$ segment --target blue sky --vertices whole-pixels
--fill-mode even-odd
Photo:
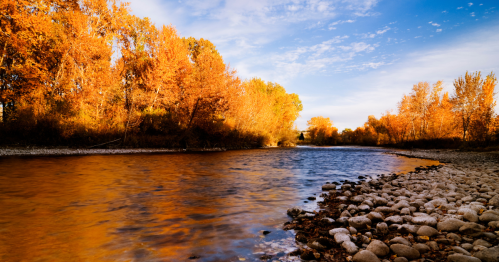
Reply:
[[[283,85],[287,91],[299,94],[305,108],[297,122],[299,130],[306,130],[306,121],[312,117],[320,115],[331,118],[338,129],[362,127],[369,114],[378,117],[388,109],[395,110],[403,94],[409,93],[413,85],[420,81],[434,82],[444,80],[445,91],[452,91],[452,81],[467,71],[482,71],[482,75],[493,71],[499,74],[499,1],[475,1],[357,0],[337,0],[333,1],[313,0],[229,0],[183,0],[177,1],[155,0],[131,0],[132,13],[140,17],[149,17],[156,25],[171,24],[176,27],[180,35],[207,39],[215,44],[227,63],[237,70],[242,79],[257,77]]]

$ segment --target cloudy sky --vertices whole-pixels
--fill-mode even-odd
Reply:
[[[467,71],[480,71],[484,74],[494,71],[499,74],[499,1],[421,0],[331,0],[225,0],[131,0],[132,13],[140,17],[149,17],[156,25],[171,24],[176,27],[180,35],[207,39],[215,44],[227,63],[237,70],[242,79],[257,77],[283,85],[288,92],[298,93],[305,107],[297,123],[300,130],[306,129],[306,122],[312,117],[321,115],[330,118],[340,130],[362,126],[369,114],[378,117],[387,110],[395,110],[398,102],[404,93],[409,93],[413,85],[420,81],[436,82],[443,79],[447,91],[452,92],[452,81]]]

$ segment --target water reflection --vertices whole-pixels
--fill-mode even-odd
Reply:
[[[186,261],[191,256],[200,256],[196,261],[234,261],[242,257],[248,260],[256,259],[254,246],[260,242],[261,230],[273,231],[265,239],[282,239],[291,233],[277,229],[286,220],[285,210],[290,206],[303,205],[306,198],[319,192],[320,186],[326,181],[355,180],[360,175],[366,176],[394,172],[405,172],[421,165],[437,164],[433,161],[404,158],[385,154],[383,149],[358,148],[352,147],[319,148],[302,147],[290,149],[268,149],[191,154],[128,155],[53,157],[17,157],[0,159],[0,261]],[[309,203],[310,207],[315,207],[316,203]]]

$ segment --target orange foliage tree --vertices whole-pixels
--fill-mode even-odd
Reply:
[[[293,144],[295,139],[294,122],[303,108],[297,94],[290,94],[280,85],[255,79],[241,81],[236,75],[236,71],[227,65],[213,43],[205,39],[181,38],[173,26],[156,27],[148,18],[141,19],[130,14],[126,3],[102,0],[63,1],[59,0],[7,0],[0,3],[0,11],[4,14],[0,18],[0,101],[3,113],[1,118],[0,131],[5,142],[17,140],[26,143],[59,144],[91,144],[121,137],[123,145],[130,146],[225,146],[255,146],[279,144]]]

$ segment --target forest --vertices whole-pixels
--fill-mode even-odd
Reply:
[[[311,118],[308,122],[308,136],[311,143],[317,145],[353,145],[385,146],[389,145],[410,148],[414,147],[423,148],[448,148],[477,147],[486,147],[499,144],[499,117],[495,111],[496,102],[494,98],[497,80],[493,72],[485,77],[479,72],[467,73],[453,81],[454,93],[443,92],[443,82],[439,81],[431,85],[427,82],[416,83],[408,95],[404,95],[398,104],[396,113],[387,110],[378,120],[374,115],[369,116],[363,127],[359,127],[354,130],[348,129],[339,132],[330,119],[320,116]]]
[[[0,146],[89,146],[116,140],[120,147],[164,147],[177,148],[196,147],[200,148],[227,147],[237,148],[270,145],[293,145],[297,139],[294,123],[303,107],[297,94],[288,94],[281,85],[256,78],[242,80],[238,78],[234,69],[224,62],[221,55],[209,40],[180,36],[172,25],[156,27],[148,18],[140,18],[132,15],[127,3],[102,0],[5,0],[0,2],[0,53],[0,101],[1,105]]]

